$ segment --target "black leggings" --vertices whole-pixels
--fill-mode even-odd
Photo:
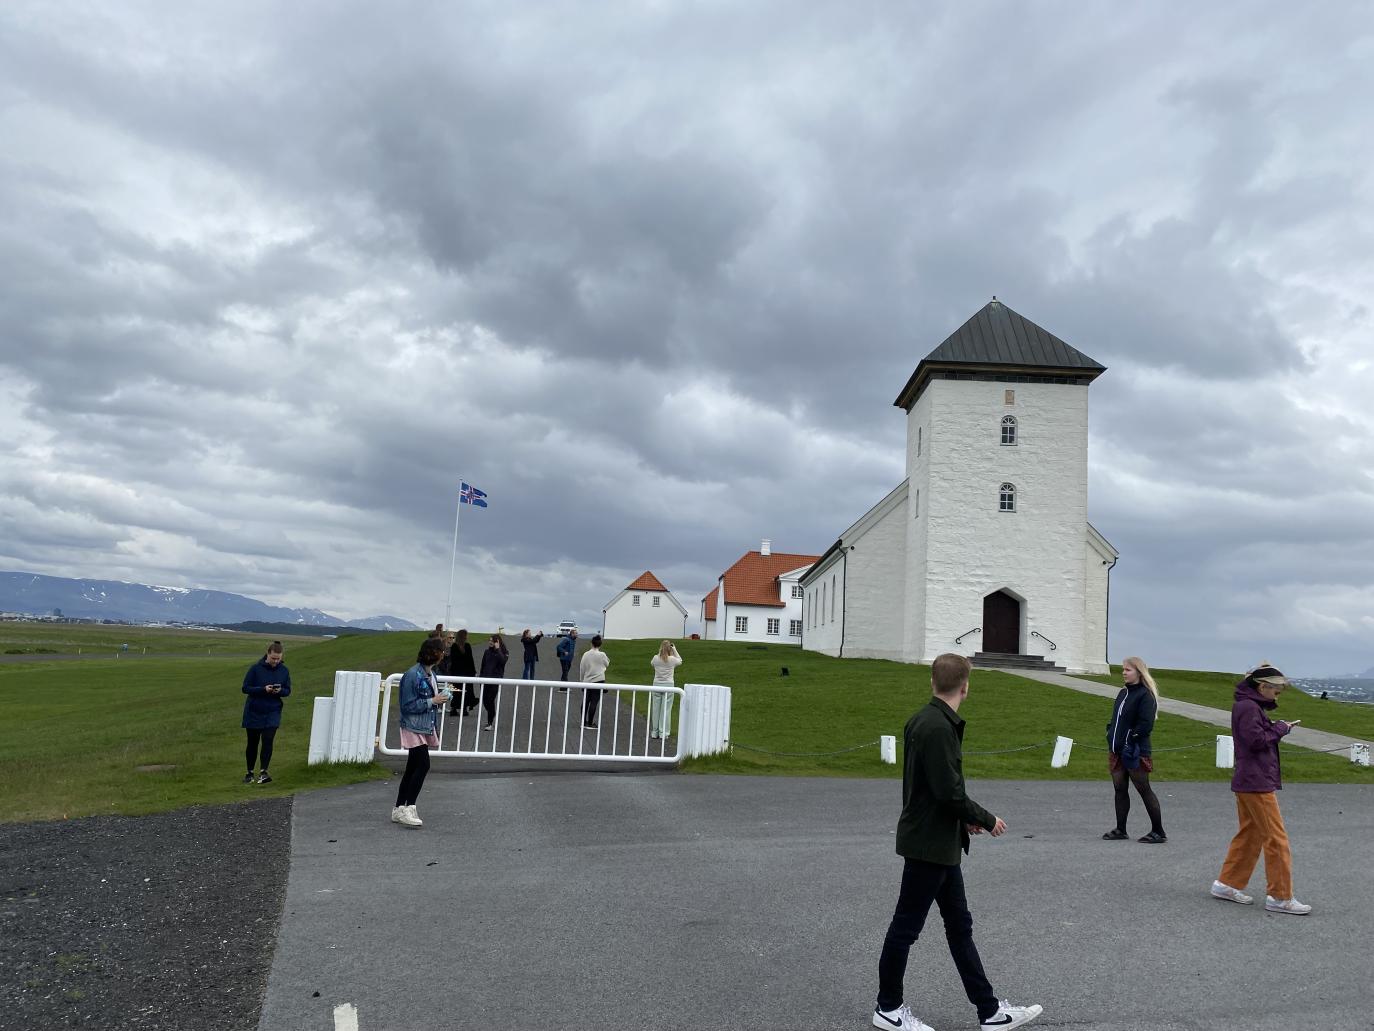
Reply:
[[[246,754],[247,770],[251,773],[258,758],[259,744],[261,744],[261,770],[267,772],[272,755],[274,737],[278,728],[274,727],[267,728],[245,728],[247,736]]]
[[[1134,785],[1145,807],[1151,822],[1151,831],[1163,834],[1161,807],[1157,797],[1153,791],[1149,781],[1149,774],[1142,768],[1127,771],[1123,766],[1111,772],[1114,791],[1114,797],[1117,829],[1125,833],[1128,813],[1130,809],[1130,800],[1128,782]]]
[[[415,804],[430,768],[429,745],[421,744],[409,749],[407,764],[400,783],[396,803],[397,807]]]

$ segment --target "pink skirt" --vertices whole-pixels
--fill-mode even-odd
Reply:
[[[422,745],[426,745],[436,750],[440,744],[437,733],[421,734],[402,728],[400,732],[400,743],[402,748],[409,749]]]

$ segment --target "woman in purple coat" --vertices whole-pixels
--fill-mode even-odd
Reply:
[[[1278,696],[1290,682],[1270,663],[1261,663],[1236,685],[1232,715],[1232,733],[1236,758],[1231,786],[1236,800],[1239,828],[1231,843],[1221,873],[1210,889],[1213,897],[1242,904],[1252,904],[1253,898],[1244,892],[1261,852],[1264,856],[1267,882],[1266,911],[1305,916],[1312,908],[1294,898],[1289,841],[1277,801],[1277,791],[1282,788],[1278,743],[1299,721],[1271,720],[1267,714],[1276,708]]]

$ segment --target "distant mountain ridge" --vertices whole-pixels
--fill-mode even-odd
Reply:
[[[218,625],[254,621],[316,626],[347,626],[378,630],[415,630],[420,628],[399,617],[380,615],[349,622],[317,609],[274,606],[258,600],[229,592],[157,586],[106,580],[62,578],[23,572],[0,572],[0,611],[47,616],[57,610],[67,617],[135,622],[174,622]]]

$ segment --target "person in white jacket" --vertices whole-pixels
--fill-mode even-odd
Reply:
[[[671,640],[663,640],[658,652],[651,660],[654,675],[652,683],[655,687],[674,687],[675,670],[683,661]],[[650,712],[651,738],[662,739],[670,736],[672,728],[672,712],[674,695],[666,693],[653,693],[650,700]]]
[[[581,656],[579,668],[579,679],[584,683],[600,684],[605,682],[610,659],[601,649],[603,639],[599,634],[592,638],[590,649]],[[602,692],[601,688],[586,688],[584,692],[584,710],[583,727],[595,730],[598,710]]]

